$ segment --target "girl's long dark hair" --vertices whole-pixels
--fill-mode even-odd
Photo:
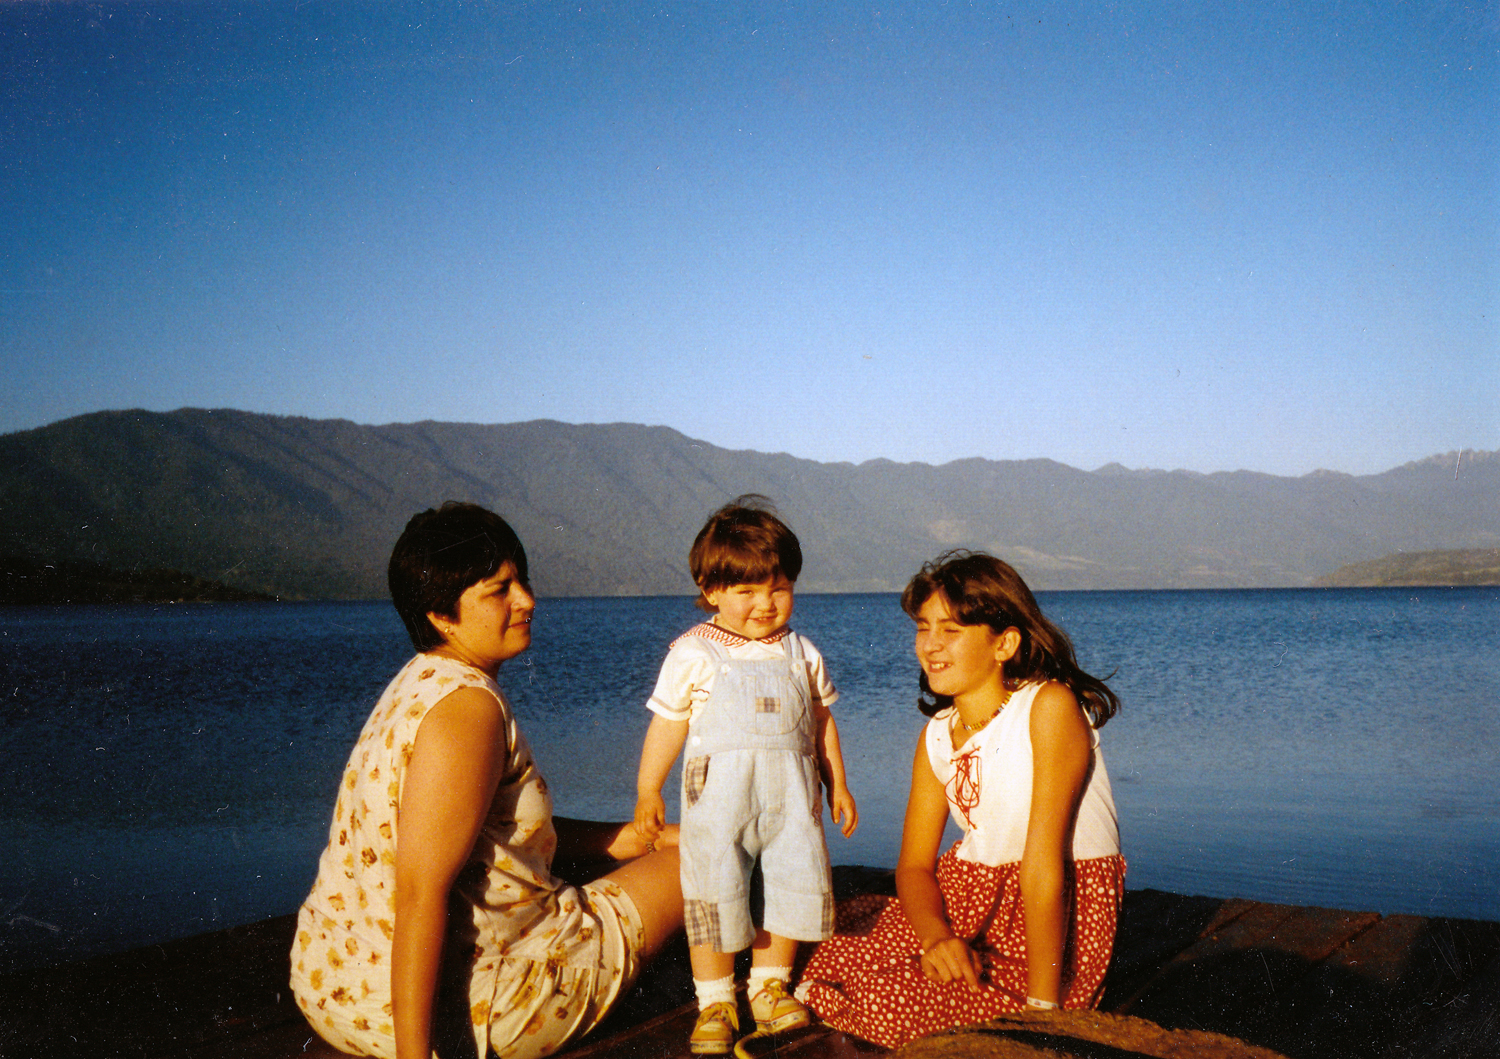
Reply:
[[[986,625],[997,634],[1014,626],[1022,640],[1015,656],[1004,664],[1006,684],[1051,680],[1064,684],[1075,694],[1095,729],[1102,727],[1119,709],[1118,696],[1102,681],[1079,668],[1069,637],[1044,617],[1030,589],[1010,565],[986,553],[957,550],[948,552],[925,564],[902,592],[902,608],[913,620],[930,597],[940,593],[961,625]],[[917,705],[929,717],[952,704],[951,697],[932,694],[924,673],[921,679],[922,694]]]

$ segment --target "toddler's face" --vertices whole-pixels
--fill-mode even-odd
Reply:
[[[720,626],[753,640],[762,639],[779,631],[789,622],[793,609],[793,582],[781,575],[764,582],[735,584],[705,594],[707,602],[718,611],[716,621]]]

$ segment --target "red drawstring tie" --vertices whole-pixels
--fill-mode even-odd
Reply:
[[[976,747],[954,758],[955,773],[949,782],[950,790],[950,799],[962,814],[969,827],[974,827],[969,811],[978,807],[980,799],[981,764],[980,757],[981,748]]]

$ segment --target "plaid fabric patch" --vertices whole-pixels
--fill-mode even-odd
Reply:
[[[684,765],[684,790],[689,806],[695,805],[704,791],[706,784],[710,759],[708,755],[697,757],[689,758]]]
[[[720,925],[717,905],[713,902],[698,900],[686,900],[684,908],[686,933],[689,946],[707,946],[716,951],[722,951]]]
[[[755,700],[755,708],[757,713],[768,714],[772,714],[781,712],[781,706],[779,698],[775,697],[757,697]]]

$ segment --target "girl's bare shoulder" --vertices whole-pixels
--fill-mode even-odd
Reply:
[[[1034,697],[1030,715],[1030,727],[1034,736],[1040,732],[1062,736],[1075,732],[1086,736],[1090,726],[1073,691],[1065,685],[1056,681],[1048,681],[1043,684]]]

